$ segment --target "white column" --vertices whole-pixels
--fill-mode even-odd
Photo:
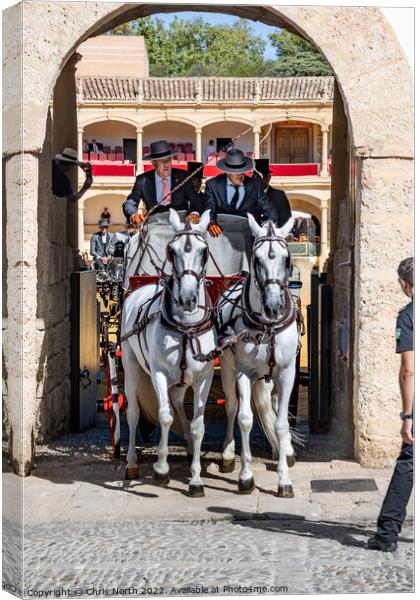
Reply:
[[[320,176],[328,176],[328,136],[329,126],[322,126],[322,152],[321,169]]]
[[[253,133],[254,131],[254,159],[259,159],[260,157],[260,128],[254,128]]]
[[[203,161],[202,160],[202,129],[198,128],[196,129],[195,130],[195,135],[196,139],[195,144],[195,160],[199,162]]]
[[[143,173],[143,135],[142,137],[143,132],[143,128],[137,128],[136,132],[137,134],[137,152],[136,163],[137,161],[136,168],[136,175]]]
[[[77,130],[77,147],[78,159],[79,161],[83,161],[83,128]]]
[[[328,256],[328,219],[329,201],[321,201],[321,237],[320,260],[320,268],[322,268]]]
[[[84,204],[83,199],[79,200],[78,211],[78,245],[79,253],[82,253],[84,248],[85,239],[84,234]]]
[[[313,124],[312,130],[313,134],[312,155],[312,160],[314,163],[318,162],[318,155],[317,157],[318,151],[318,128],[317,124]]]

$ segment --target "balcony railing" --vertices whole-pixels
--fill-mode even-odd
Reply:
[[[273,177],[295,177],[318,176],[320,171],[320,165],[317,163],[306,163],[302,164],[270,164],[270,169]],[[92,161],[92,172],[93,176],[106,177],[111,177],[120,176],[131,177],[135,175],[135,165],[121,162],[113,162],[109,161]],[[204,166],[204,177],[213,177],[222,173],[214,164]],[[187,163],[183,161],[172,160],[172,164],[176,168],[187,170]],[[154,168],[150,161],[144,161],[143,165],[144,173]],[[331,175],[331,167],[329,164],[329,171]]]
[[[288,247],[292,256],[299,257],[303,257],[320,256],[320,243],[306,242],[288,242]]]

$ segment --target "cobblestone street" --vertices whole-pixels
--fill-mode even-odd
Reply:
[[[255,491],[249,495],[238,494],[237,487],[239,464],[231,475],[219,473],[219,455],[208,441],[203,456],[203,477],[206,497],[193,499],[187,496],[189,472],[184,449],[173,443],[170,448],[171,481],[167,488],[157,487],[152,480],[155,445],[143,446],[140,457],[140,480],[124,482],[124,460],[113,464],[104,437],[107,433],[105,426],[83,434],[68,436],[38,451],[38,462],[32,476],[24,480],[25,500],[25,596],[50,589],[57,596],[126,595],[269,594],[384,592],[413,592],[413,500],[409,504],[408,516],[396,553],[388,554],[365,549],[366,540],[374,533],[376,517],[391,474],[391,469],[363,469],[355,462],[334,460],[327,462],[298,461],[290,471],[296,498],[282,499],[275,496],[277,481],[275,466],[262,442],[254,463]],[[11,582],[17,577],[18,528],[13,495],[21,481],[6,467],[4,474],[4,571]],[[349,482],[374,481],[374,491],[316,492],[316,484],[331,479]]]

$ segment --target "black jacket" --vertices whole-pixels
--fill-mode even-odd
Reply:
[[[205,192],[205,197],[206,209],[211,209],[211,220],[217,221],[217,214],[235,214],[243,217],[247,217],[247,213],[251,213],[258,222],[269,219],[276,223],[277,218],[277,214],[263,190],[260,179],[245,176],[244,183],[245,191],[245,195],[242,202],[237,210],[233,210],[227,202],[227,174],[221,174],[207,181]]]
[[[123,204],[123,212],[126,217],[136,214],[140,200],[144,200],[147,211],[157,203],[156,196],[155,170],[153,169],[136,177],[136,180],[133,188],[127,199]],[[195,211],[201,213],[201,203],[199,197],[190,180],[171,196],[171,204],[168,206],[160,206],[156,209],[156,213],[168,211],[169,209]],[[187,177],[187,171],[176,169],[172,169],[171,174],[171,188],[173,189]]]
[[[271,205],[275,208],[277,215],[276,222],[276,226],[280,227],[288,221],[292,215],[290,205],[286,194],[284,191],[276,189],[270,186],[269,186],[265,192],[268,198]]]

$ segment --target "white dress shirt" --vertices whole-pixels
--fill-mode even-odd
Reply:
[[[234,195],[235,193],[235,187],[227,177],[227,201],[230,207]],[[243,184],[241,184],[237,187],[239,187],[239,200],[238,200],[236,205],[236,209],[238,209],[242,203],[245,195],[245,189]]]

